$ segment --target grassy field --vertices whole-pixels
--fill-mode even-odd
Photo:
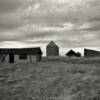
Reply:
[[[89,58],[91,59],[85,58],[77,58],[79,59],[73,58],[66,59],[64,58],[53,58],[55,59],[49,58],[50,59],[44,58],[43,61],[37,64],[28,64],[30,63],[22,64],[23,63],[17,64],[0,64],[0,100],[99,100],[100,90],[100,59],[98,58]]]

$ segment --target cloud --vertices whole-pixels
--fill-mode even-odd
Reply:
[[[100,17],[99,19],[100,13],[100,1],[98,0],[0,0],[0,41],[4,43],[2,44],[1,42],[1,44],[6,46],[10,43],[7,42],[11,42],[11,47],[15,44],[23,44],[27,46],[32,44],[36,46],[36,44],[40,46],[41,43],[43,47],[47,43],[52,40],[57,41],[58,45],[64,48],[69,47],[78,47],[91,46],[95,47],[96,46],[100,47],[100,34],[99,36],[100,30]]]
[[[25,22],[24,21],[20,21],[22,20],[17,16],[11,14],[7,14],[7,15],[0,16],[0,31],[5,30],[3,31],[7,30],[10,31],[8,30],[13,30],[17,28],[22,26]]]
[[[8,13],[14,11],[20,7],[22,5],[21,0],[0,0],[0,13]]]

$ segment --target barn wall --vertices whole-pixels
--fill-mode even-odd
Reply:
[[[47,46],[47,52],[46,50],[47,56],[59,56],[59,49],[60,48],[56,47]]]
[[[41,55],[27,55],[27,59],[23,60],[25,59],[19,59],[19,55],[14,55],[14,63],[35,63],[41,60]],[[5,63],[9,63],[9,55],[7,53],[3,62],[2,62],[0,58],[0,62]],[[2,59],[3,59],[3,58],[2,57]]]
[[[19,59],[19,55],[14,55],[14,62],[19,63],[17,62],[21,63],[25,63],[26,61],[26,63],[30,62],[29,56],[27,56],[27,59],[23,60],[25,59]]]
[[[24,60],[20,59],[19,60],[19,55],[15,55],[15,62],[26,63],[36,63],[37,61],[37,56],[33,55],[27,55],[27,59]]]
[[[37,56],[33,55],[31,57],[31,61],[32,63],[36,63],[38,61],[37,58],[38,60]]]
[[[42,57],[41,55],[37,55],[37,60],[40,61],[41,61]]]
[[[8,53],[5,57],[5,58],[4,62],[9,63],[9,57]]]

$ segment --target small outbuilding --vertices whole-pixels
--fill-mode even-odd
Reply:
[[[54,56],[52,57],[56,56],[59,56],[59,48],[56,43],[55,44],[52,40],[47,46],[46,49],[46,53],[47,57]]]
[[[40,48],[41,47],[36,47],[38,48],[7,48],[9,49],[5,48],[1,48],[0,51],[0,62],[6,62],[13,63],[16,62],[14,63],[20,62],[35,63],[41,61],[42,56],[42,52]]]
[[[84,57],[100,57],[100,51],[93,50],[89,49],[84,49]]]
[[[81,57],[81,55],[78,51],[77,54],[74,50],[70,50],[67,54],[66,52],[66,56],[71,57]]]

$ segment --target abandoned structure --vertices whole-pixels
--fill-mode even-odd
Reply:
[[[36,48],[21,48],[7,49],[4,48],[0,49],[0,62],[7,62],[11,63],[18,62],[28,62],[35,63],[41,60],[42,52],[40,48],[38,47]]]
[[[84,57],[100,57],[100,51],[92,50],[88,49],[84,49]]]
[[[78,51],[77,54],[75,51],[71,50],[67,53],[66,52],[66,56],[71,57],[81,57],[81,55]]]
[[[59,56],[59,47],[52,41],[47,45],[46,49],[46,53],[47,57],[54,56],[52,57],[56,56]]]

